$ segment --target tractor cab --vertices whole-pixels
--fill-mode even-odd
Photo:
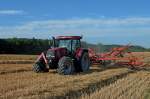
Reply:
[[[80,40],[81,39],[83,38],[80,36],[57,36],[59,37],[53,38],[53,46],[55,47],[62,48],[66,48],[69,52],[74,53],[72,52],[76,51],[76,49],[81,47],[81,43]]]

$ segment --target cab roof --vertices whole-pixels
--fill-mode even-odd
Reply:
[[[58,36],[54,39],[63,40],[79,40],[83,38],[80,36]]]

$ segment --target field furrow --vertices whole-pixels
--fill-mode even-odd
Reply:
[[[0,64],[0,75],[10,73],[15,73],[27,71],[31,71],[32,69],[32,65],[34,64]]]
[[[16,98],[27,99],[44,99],[42,98],[51,99],[74,99],[72,98],[83,99],[144,99],[145,95],[150,95],[147,90],[149,90],[150,88],[150,73],[149,69],[145,69],[139,71],[137,70],[131,70],[125,67],[116,65],[114,66],[109,66],[105,69],[100,67],[97,65],[92,66],[88,72],[82,73],[76,73],[72,75],[60,75],[55,71],[57,70],[49,70],[49,72],[45,73],[34,73],[32,70],[32,66],[35,61],[37,57],[36,55],[0,55],[0,99],[18,99]],[[145,58],[143,62],[148,63],[147,67],[149,68],[150,66],[150,53],[145,52],[141,52],[139,53],[132,53],[135,55],[139,57]]]
[[[48,73],[36,74],[31,72],[27,72],[19,73],[19,76],[18,73],[2,75],[0,75],[0,81],[2,81],[0,89],[1,97],[5,98],[9,98],[14,97],[14,98],[23,97],[32,97],[36,98],[40,96],[41,97],[47,97],[51,98],[58,97],[70,97],[73,95],[78,97],[79,96],[86,90],[91,90],[95,85],[95,89],[97,84],[97,83],[101,83],[104,87],[104,85],[102,84],[111,82],[112,79],[111,78],[115,79],[116,77],[120,75],[126,74],[130,71],[129,70],[125,68],[120,68],[122,69],[115,69],[107,70],[99,72],[92,72],[84,74],[79,74],[75,75],[65,76],[53,73]],[[10,85],[12,86],[4,86],[5,84]]]
[[[35,60],[0,60],[0,65],[3,64],[31,64],[35,62]]]
[[[36,60],[37,56],[38,55],[16,55],[12,54],[14,55],[8,54],[1,54],[0,56],[0,60]]]
[[[144,92],[146,89],[150,84],[150,73],[145,71],[140,71],[133,74],[130,74],[126,77],[121,79],[110,85],[101,89],[102,90],[97,90],[97,91],[91,94],[85,94],[80,98],[85,99],[143,99],[144,97]]]

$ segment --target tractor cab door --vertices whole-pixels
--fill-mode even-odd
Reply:
[[[72,40],[72,54],[74,55],[77,49],[80,48],[81,48],[81,44],[80,40]]]

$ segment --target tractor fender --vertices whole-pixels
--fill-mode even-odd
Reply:
[[[83,53],[86,52],[88,53],[88,49],[80,48],[78,48],[75,53],[76,55],[75,56],[78,61],[80,58],[81,58]]]
[[[48,63],[45,55],[45,52],[42,52],[38,57],[36,61],[36,62],[40,61],[44,61],[46,65]]]

